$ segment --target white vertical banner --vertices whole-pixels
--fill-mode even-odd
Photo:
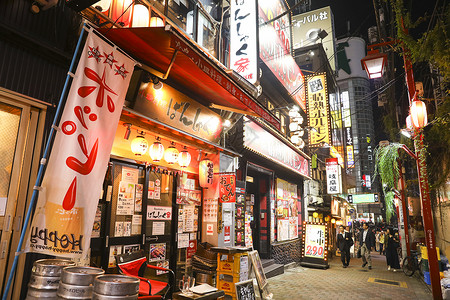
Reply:
[[[230,35],[230,68],[232,69],[248,81],[253,84],[257,81],[258,62],[257,43],[257,13],[256,0],[231,0]]]
[[[327,194],[340,194],[342,190],[341,187],[342,187],[342,183],[340,171],[340,167],[338,163],[338,159],[336,158],[327,158],[326,161],[326,166],[327,188]]]
[[[73,258],[80,257],[89,250],[92,228],[101,189],[107,167],[114,138],[135,62],[107,43],[91,31],[86,40],[61,118],[43,179],[34,216],[28,235],[26,251]]]

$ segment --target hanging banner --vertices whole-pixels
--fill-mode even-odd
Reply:
[[[326,166],[327,188],[327,194],[340,194],[342,191],[342,181],[340,169],[337,158],[327,158],[326,161]]]
[[[91,31],[87,38],[66,102],[42,184],[25,251],[44,253],[50,255],[76,258],[86,254],[89,248],[94,218],[114,138],[134,65],[133,61],[121,53],[117,48],[106,43]]]
[[[236,201],[236,176],[233,174],[221,174],[220,177],[220,184],[219,188],[220,192],[220,202],[225,203],[235,203]]]
[[[257,81],[258,62],[257,51],[257,19],[256,0],[243,0],[241,1],[231,1],[230,4],[231,8],[230,29],[230,67],[249,82],[253,84]]]

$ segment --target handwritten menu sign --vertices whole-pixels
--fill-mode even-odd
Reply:
[[[237,300],[257,300],[256,295],[254,283],[253,279],[249,280],[235,283]]]
[[[221,175],[220,178],[220,184],[219,188],[220,192],[220,202],[225,203],[232,203],[236,202],[236,179],[234,174],[229,174],[225,175]]]

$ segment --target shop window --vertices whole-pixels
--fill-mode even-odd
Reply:
[[[194,25],[195,19],[194,17],[195,13],[194,9],[195,7],[190,0],[174,0],[169,2],[169,18],[188,34],[192,39],[194,36]]]

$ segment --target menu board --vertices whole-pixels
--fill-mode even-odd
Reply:
[[[305,228],[305,235],[304,254],[303,252],[304,257],[308,257],[315,258],[324,259],[325,252],[326,230],[326,225],[314,224],[306,223]]]
[[[254,279],[250,279],[252,280],[248,280],[240,282],[235,283],[236,291],[236,299],[239,300],[257,300],[256,295]]]
[[[236,181],[236,191],[235,214],[235,246],[245,246],[245,226],[244,228],[245,220],[245,182],[241,181]]]
[[[200,206],[201,204],[201,191],[199,188],[195,186],[195,180],[186,178],[187,177],[180,176],[179,179],[179,183],[177,186],[177,192],[176,203],[179,204],[193,205]]]
[[[280,241],[290,240],[298,237],[298,206],[297,185],[288,182],[277,178],[276,191],[276,204],[277,226],[277,240]]]

